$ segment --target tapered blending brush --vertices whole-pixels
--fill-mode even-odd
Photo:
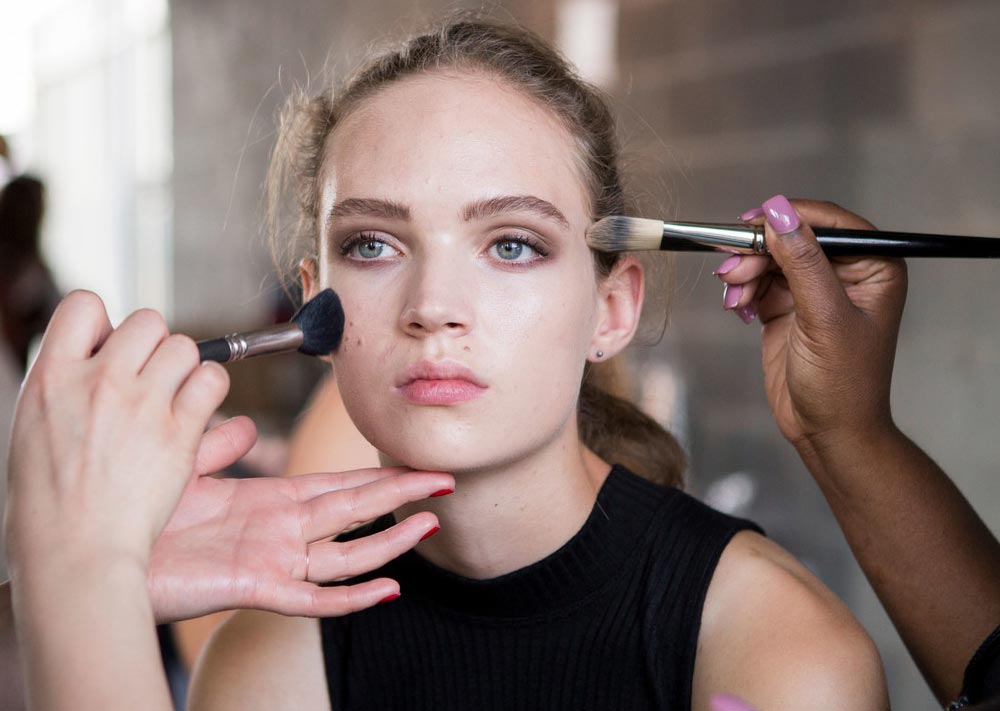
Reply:
[[[238,333],[197,343],[202,361],[228,362],[262,355],[296,350],[308,355],[325,355],[338,349],[343,334],[345,317],[339,297],[332,289],[325,289],[303,305],[292,317],[288,323],[246,333]]]
[[[729,224],[682,222],[668,222],[652,219],[612,216],[597,220],[587,231],[587,242],[594,250],[606,252],[641,251],[715,251],[765,255],[769,252],[763,227],[749,224]],[[823,250],[829,256],[940,257],[967,258],[1000,258],[1000,239],[993,238],[814,227],[814,231]]]

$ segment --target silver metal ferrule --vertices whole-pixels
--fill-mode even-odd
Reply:
[[[230,348],[231,354],[230,361],[241,360],[249,357],[287,351],[297,350],[303,343],[304,335],[298,324],[292,322],[248,333],[238,333],[225,336],[226,341]]]
[[[753,225],[675,222],[664,222],[663,237],[680,237],[722,251],[730,251],[747,254],[768,254],[763,228]]]

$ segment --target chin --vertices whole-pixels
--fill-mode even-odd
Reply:
[[[526,441],[514,441],[510,438],[496,437],[494,432],[471,432],[466,428],[453,427],[448,431],[425,431],[418,433],[396,432],[383,437],[372,437],[370,441],[388,461],[419,470],[442,471],[454,474],[505,466],[528,456],[540,446],[542,442]]]

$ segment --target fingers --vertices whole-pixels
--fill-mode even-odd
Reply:
[[[184,427],[193,428],[199,433],[204,429],[210,417],[222,403],[229,389],[229,377],[227,371],[217,363],[207,361],[199,365],[192,371],[178,391],[173,400],[173,411],[175,416]]]
[[[107,364],[115,372],[137,374],[141,371],[157,347],[169,334],[166,323],[162,315],[151,309],[141,309],[130,314],[108,338],[101,348],[98,357]]]
[[[803,324],[819,326],[828,323],[851,304],[831,264],[823,252],[810,226],[802,221],[792,204],[783,196],[777,195],[764,202],[766,240],[772,257],[780,267],[794,297],[797,316]]]
[[[406,503],[421,500],[438,493],[451,491],[454,487],[454,479],[446,473],[407,472],[360,486],[322,494],[304,503],[301,524],[305,541],[315,541],[336,535],[352,527],[371,520],[394,510]]]
[[[194,469],[196,475],[199,476],[220,471],[242,458],[254,445],[257,435],[253,421],[249,417],[240,416],[225,421],[213,427],[203,435],[196,457]]]
[[[317,542],[309,545],[309,558],[308,581],[325,582],[345,580],[379,568],[412,548],[439,529],[437,516],[429,512],[421,512],[386,530],[350,541],[342,542]]]
[[[295,488],[296,497],[298,501],[307,501],[322,494],[337,490],[362,486],[369,483],[412,472],[414,471],[406,467],[377,467],[334,473],[320,473],[298,476],[288,479]],[[450,477],[450,484],[438,491],[442,491],[454,488],[454,480]]]
[[[771,259],[761,256],[734,254],[725,259],[714,272],[726,285],[723,298],[723,307],[733,312],[746,323],[752,322],[757,315],[756,306],[757,302],[769,284],[768,273],[777,268]]]
[[[45,332],[39,352],[39,361],[47,360],[62,361],[88,359],[102,345],[112,331],[112,327],[102,301],[95,293],[80,290],[72,292],[63,299],[56,309]]]
[[[369,608],[382,602],[387,602],[399,596],[399,584],[395,581],[384,577],[374,580],[347,586],[320,587],[312,583],[304,582],[291,582],[270,593],[268,598],[252,602],[253,607],[290,616],[321,617],[332,617],[341,616]]]

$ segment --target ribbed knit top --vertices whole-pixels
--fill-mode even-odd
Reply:
[[[349,616],[321,620],[322,645],[333,711],[371,709],[476,710],[689,709],[699,626],[706,591],[721,552],[734,533],[755,525],[721,514],[676,489],[660,487],[616,465],[599,492],[594,509],[579,532],[562,547],[539,562],[492,580],[468,579],[438,568],[412,550],[365,578],[388,576],[400,581],[402,598]],[[374,524],[381,529],[392,523],[388,517]]]

